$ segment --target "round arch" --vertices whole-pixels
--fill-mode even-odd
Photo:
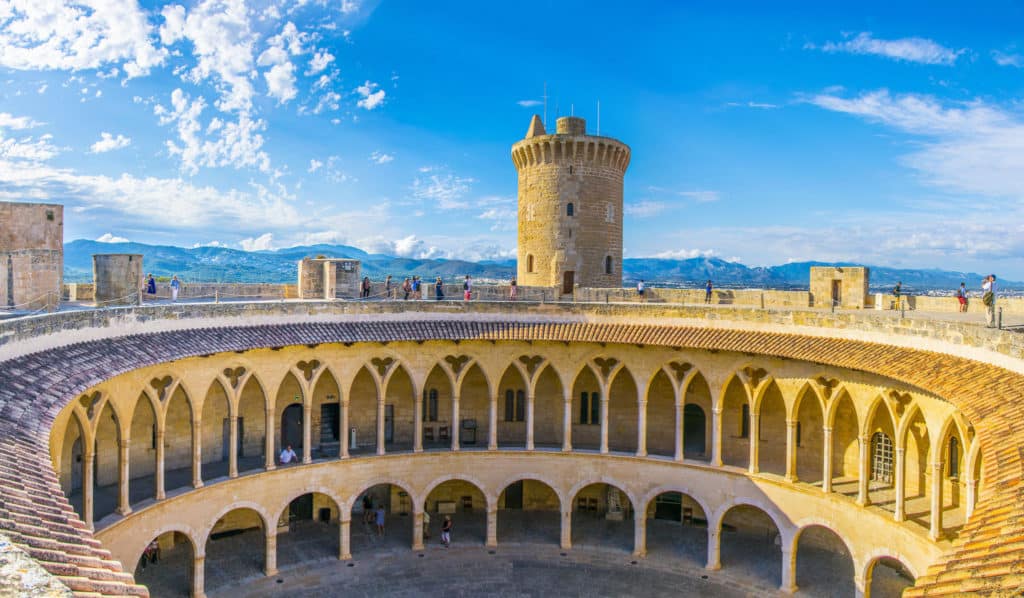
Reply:
[[[205,556],[205,545],[198,544],[196,540],[198,533],[193,527],[179,522],[171,522],[159,527],[152,533],[147,540],[143,535],[136,538],[137,542],[127,552],[128,558],[121,563],[129,565],[138,562],[149,543],[155,538],[157,538],[167,533],[175,532],[181,534],[187,538],[192,548],[194,555],[198,558]]]
[[[827,521],[817,518],[807,518],[800,521],[794,534],[790,557],[794,584],[813,595],[826,594],[841,588],[836,587],[838,581],[845,585],[851,595],[855,592],[857,571],[853,549],[844,537]],[[805,531],[809,534],[804,542]],[[836,573],[842,578],[837,580]]]
[[[510,477],[503,481],[492,501],[496,508],[495,538],[499,544],[503,542],[542,542],[546,544],[559,545],[561,536],[561,514],[566,506],[557,487],[549,479],[531,474]]]
[[[325,496],[331,499],[340,512],[344,503],[334,490],[321,485],[314,485],[310,486],[303,486],[301,490],[294,490],[285,495],[285,498],[270,507],[269,512],[278,516],[274,521],[279,521],[294,500],[308,494],[317,493]]]
[[[263,505],[250,501],[237,501],[226,506],[219,510],[215,516],[210,519],[208,525],[203,529],[199,544],[203,546],[205,552],[205,547],[209,540],[213,529],[220,520],[226,515],[235,510],[246,509],[253,511],[259,516],[260,521],[265,533],[270,527],[268,522],[271,520]],[[274,521],[274,527],[276,530],[276,521]]]
[[[491,510],[496,507],[496,500],[492,501],[493,492],[488,492],[488,486],[472,475],[461,474],[445,474],[433,480],[424,486],[424,490],[421,495],[422,500],[426,500],[434,490],[446,482],[453,481],[460,481],[468,483],[476,487],[485,498],[487,510]]]

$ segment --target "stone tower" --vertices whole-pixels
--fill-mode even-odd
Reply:
[[[622,244],[623,178],[630,161],[630,147],[612,138],[587,135],[585,119],[575,117],[558,118],[556,134],[548,135],[539,117],[534,115],[524,139],[512,145],[512,158],[518,173],[518,250],[517,283],[529,286],[558,286],[563,294],[572,293],[574,284],[584,287],[622,287]]]

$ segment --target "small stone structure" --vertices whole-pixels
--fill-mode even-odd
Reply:
[[[94,301],[96,306],[101,307],[120,305],[132,305],[141,303],[141,291],[145,284],[143,276],[143,256],[139,254],[93,254]]]
[[[810,267],[810,289],[812,305],[816,307],[829,307],[833,305],[840,308],[864,308],[868,303],[869,269],[865,267],[853,266],[836,267],[830,266]]]
[[[63,280],[63,206],[56,204],[0,202],[0,308],[24,310],[55,309],[59,303]]]
[[[539,117],[534,115],[525,138],[512,146],[512,159],[518,173],[518,248],[517,283],[526,286],[559,287],[563,295],[573,293],[575,286],[609,288],[622,286],[623,179],[630,162],[631,149],[616,139],[587,135],[585,119],[566,116],[557,120],[557,129],[554,135],[547,134]]]
[[[298,287],[300,299],[333,299],[359,296],[361,264],[360,260],[331,258],[305,258],[298,263]]]

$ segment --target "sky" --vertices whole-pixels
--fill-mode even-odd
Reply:
[[[633,148],[625,183],[625,257],[717,257],[756,266],[810,260],[986,272],[1024,280],[1024,5],[1014,1],[845,3],[526,1],[521,2],[358,0],[198,0],[179,3],[144,0],[0,0],[0,200],[64,203],[66,237],[192,246],[219,245],[250,250],[335,242],[400,256],[499,259],[515,257],[517,179],[509,147],[525,135],[532,114],[583,116],[595,133],[599,101],[601,134],[618,138]]]

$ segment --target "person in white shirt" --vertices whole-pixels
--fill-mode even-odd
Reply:
[[[986,325],[991,328],[996,326],[995,310],[997,293],[996,275],[992,274],[985,278],[982,285],[983,295],[982,300],[985,306],[986,312]]]
[[[642,303],[646,300],[645,291],[645,282],[641,279],[637,285],[637,291],[639,299]]]
[[[180,282],[175,274],[170,283],[171,294],[172,296],[172,302],[177,300],[180,288]]]
[[[282,465],[291,463],[297,461],[297,455],[289,444],[284,450],[282,450],[280,455],[279,460]]]

